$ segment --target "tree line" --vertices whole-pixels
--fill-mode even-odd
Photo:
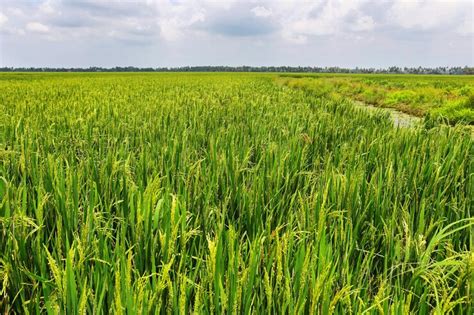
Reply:
[[[364,68],[322,67],[300,66],[296,67],[290,66],[198,66],[172,67],[160,67],[156,68],[148,67],[137,67],[130,66],[126,67],[113,67],[109,68],[101,67],[93,67],[83,68],[73,67],[69,68],[61,67],[0,67],[0,72],[278,72],[301,73],[355,73],[368,74],[372,73],[377,74],[433,74],[456,75],[474,75],[474,67],[470,67],[466,66],[462,67],[437,67],[433,68],[429,67],[399,67],[395,66],[386,68]]]

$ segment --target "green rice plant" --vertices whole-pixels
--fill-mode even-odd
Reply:
[[[464,100],[449,101],[445,106],[433,111],[433,114],[438,116],[445,117],[452,123],[459,122],[463,122],[469,124],[474,124],[474,97],[472,94],[470,97]]]
[[[281,76],[280,83],[290,87],[304,88],[319,97],[329,97],[335,100],[342,98],[348,98],[378,107],[387,107],[394,108],[409,114],[421,117],[429,115],[444,118],[451,124],[458,123],[473,124],[472,115],[472,97],[474,86],[474,81],[471,76],[425,76],[403,75],[318,75],[294,76],[290,80],[285,76]]]
[[[325,81],[279,77],[270,74],[176,73],[146,74],[0,74],[0,312],[4,313],[52,313],[209,314],[213,313],[406,314],[472,314],[474,221],[472,217],[474,151],[472,135],[461,126],[452,127],[432,122],[415,128],[396,128],[385,113],[356,108],[350,99],[369,88],[378,90],[417,86],[427,89],[441,79],[387,78],[370,77],[371,83],[345,77]],[[446,78],[446,87],[458,88],[460,84]]]

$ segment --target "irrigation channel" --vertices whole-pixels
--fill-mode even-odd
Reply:
[[[360,108],[371,111],[380,111],[384,112],[389,113],[395,127],[404,127],[402,128],[414,127],[422,122],[422,118],[418,117],[390,108],[384,108],[378,107],[358,101],[353,101],[354,105]]]
[[[422,124],[423,118],[411,115],[392,108],[386,108],[378,107],[358,101],[353,101],[353,103],[356,107],[361,108],[367,111],[381,111],[389,114],[394,126],[398,128],[412,128],[418,126]],[[470,131],[472,137],[474,138],[474,125],[464,125],[465,128]]]

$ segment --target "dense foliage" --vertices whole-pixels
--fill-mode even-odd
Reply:
[[[460,128],[434,124],[415,129],[394,128],[386,114],[366,112],[356,107],[349,100],[318,98],[306,90],[275,84],[274,76],[250,74],[1,74],[0,79],[0,305],[1,313],[123,313],[190,313],[363,313],[473,313],[474,268],[472,203],[473,197],[473,145],[471,135]]]
[[[195,66],[173,67],[145,67],[143,68],[130,66],[122,67],[119,66],[110,68],[97,67],[81,68],[75,68],[27,67],[6,67],[0,68],[0,72],[280,72],[303,73],[361,73],[412,74],[432,74],[465,75],[474,75],[474,68],[466,66],[462,67],[437,67],[433,68],[427,67],[400,67],[394,66],[386,68],[352,68],[330,67],[306,66]]]

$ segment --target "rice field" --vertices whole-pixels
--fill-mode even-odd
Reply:
[[[429,116],[436,119],[441,119],[450,124],[461,123],[474,125],[474,76],[467,75],[461,76],[431,75],[381,75],[353,74],[349,75],[343,74],[284,74],[278,78],[280,83],[288,86],[310,90],[317,96],[321,96],[333,98],[348,98],[381,108],[392,108],[419,117]]]
[[[474,177],[473,136],[461,126],[451,127],[430,118],[416,128],[395,128],[388,115],[378,111],[368,112],[354,105],[350,97],[316,96],[313,92],[280,83],[277,74],[180,74],[172,73],[152,74],[0,74],[0,313],[97,314],[277,314],[472,314],[474,310],[474,229],[473,208]]]

